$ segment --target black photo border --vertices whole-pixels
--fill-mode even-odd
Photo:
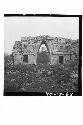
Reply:
[[[4,14],[4,17],[78,17],[79,19],[79,70],[78,85],[78,92],[72,92],[74,93],[70,92],[66,93],[65,92],[57,93],[46,93],[32,92],[4,92],[3,95],[6,96],[57,96],[61,95],[62,96],[67,96],[65,95],[70,96],[70,95],[75,96],[82,96],[82,15],[71,15],[57,14]]]

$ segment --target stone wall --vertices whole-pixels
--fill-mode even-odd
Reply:
[[[28,55],[28,64],[37,64],[37,55],[39,51],[40,46],[42,43],[46,43],[46,44],[48,47],[50,55],[50,64],[55,64],[59,63],[59,56],[62,55],[63,57],[63,63],[66,63],[67,60],[70,60],[70,53],[65,49],[66,43],[65,41],[68,41],[64,39],[66,38],[60,38],[62,37],[58,38],[56,37],[52,38],[54,37],[44,36],[39,36],[37,37],[23,37],[22,36],[21,41],[16,41],[14,47],[13,47],[14,63],[16,64],[20,63],[24,63],[23,60],[23,55]]]

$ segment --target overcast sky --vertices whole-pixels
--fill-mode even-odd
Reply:
[[[9,53],[9,55],[12,51],[13,46],[15,42],[15,41],[20,40],[21,40],[21,37],[26,36],[34,36],[45,35],[49,35],[55,37],[61,37],[74,39],[78,39],[79,37],[79,21],[78,17],[4,17],[4,51],[5,53]]]

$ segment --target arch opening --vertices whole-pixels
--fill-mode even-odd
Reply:
[[[48,64],[50,61],[50,53],[49,48],[45,40],[43,40],[40,45],[37,53],[37,64]]]

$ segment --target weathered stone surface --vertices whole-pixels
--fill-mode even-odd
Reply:
[[[65,63],[69,60],[70,60],[71,49],[69,48],[68,48],[71,41],[72,44],[72,40],[70,40],[70,41],[64,38],[58,37],[60,38],[54,37],[55,38],[48,36],[38,36],[36,37],[23,37],[22,36],[21,41],[16,41],[14,46],[13,49],[14,63],[16,64],[21,63],[25,63],[25,62],[29,64],[37,64],[37,59],[40,47],[43,45],[41,44],[46,44],[44,45],[48,48],[46,50],[48,51],[50,60],[50,64],[53,64],[51,65],[59,63],[59,56],[63,56],[63,63]],[[28,55],[27,57],[28,62],[24,61],[23,58],[24,55]],[[67,45],[68,47],[67,46],[68,49],[66,49],[66,47]],[[69,49],[69,51],[67,50]],[[43,51],[45,51],[44,49]],[[73,56],[72,57],[73,59]]]

